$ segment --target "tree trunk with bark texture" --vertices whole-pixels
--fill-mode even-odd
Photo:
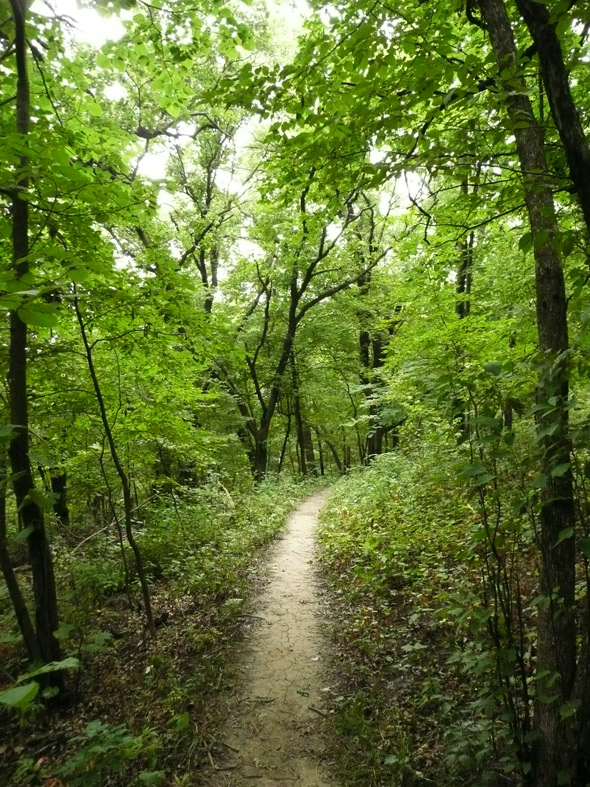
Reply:
[[[506,107],[510,126],[515,138],[523,180],[524,194],[534,243],[537,325],[541,358],[538,385],[538,403],[545,406],[538,418],[538,441],[542,450],[541,473],[547,482],[541,494],[540,529],[538,540],[540,556],[540,591],[546,601],[538,606],[536,694],[534,726],[537,737],[535,745],[534,787],[556,787],[560,773],[573,774],[577,755],[573,732],[573,717],[561,719],[560,706],[572,698],[576,665],[575,584],[575,543],[574,539],[575,513],[571,469],[558,476],[551,475],[554,467],[570,463],[570,447],[567,435],[568,377],[566,355],[568,348],[567,307],[563,269],[557,245],[558,228],[552,194],[548,180],[542,130],[536,121],[518,61],[513,33],[503,0],[477,0],[497,58],[503,88],[506,92]],[[551,397],[556,405],[547,404]]]
[[[7,471],[5,454],[3,449],[0,458],[0,567],[13,607],[19,628],[21,632],[29,660],[33,663],[41,660],[41,655],[35,632],[27,606],[21,592],[16,575],[13,569],[8,548],[7,535],[6,504]]]
[[[42,509],[29,495],[34,488],[34,483],[29,454],[28,396],[27,377],[27,327],[16,311],[10,313],[10,338],[8,378],[11,422],[16,425],[9,448],[14,490],[22,528],[26,531],[32,574],[35,603],[35,622],[37,646],[41,659],[46,662],[60,661],[61,655],[59,643],[54,634],[58,627],[58,608],[52,556],[49,548]],[[26,140],[29,129],[29,87],[27,65],[26,6],[23,0],[10,0],[15,26],[15,50],[17,70],[17,132]],[[19,280],[29,274],[29,203],[20,196],[28,187],[27,171],[29,163],[26,156],[22,156],[20,163],[23,174],[15,188],[12,199],[12,236],[13,262]],[[61,688],[62,682],[60,673],[52,673],[51,683]],[[22,289],[29,289],[31,283],[27,282]]]
[[[590,233],[590,148],[571,93],[567,68],[565,64],[561,45],[556,29],[557,20],[552,21],[548,5],[533,0],[516,0],[516,4],[532,36],[539,59],[541,73],[552,115],[566,155],[570,176],[575,188],[588,232]]]

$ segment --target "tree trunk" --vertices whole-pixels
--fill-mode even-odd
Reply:
[[[61,660],[59,643],[54,634],[58,627],[58,606],[52,557],[47,539],[42,509],[29,495],[34,488],[34,483],[29,454],[28,401],[27,378],[27,327],[15,309],[10,315],[10,339],[8,376],[11,420],[16,426],[9,448],[14,490],[22,528],[26,531],[31,566],[35,604],[35,622],[38,651],[42,660],[46,662]],[[19,281],[29,274],[29,213],[28,202],[20,196],[28,187],[28,159],[22,155],[20,165],[23,174],[14,191],[12,199],[12,235],[13,261]],[[25,25],[26,6],[23,0],[11,0],[15,29],[15,48],[17,71],[17,131],[25,140],[28,135],[29,123],[29,86],[27,68],[27,47]],[[51,683],[61,689],[62,681],[60,673],[52,673]],[[23,289],[30,289],[28,281],[23,284]]]
[[[299,380],[295,356],[294,352],[291,352],[291,360],[294,412],[296,423],[297,435],[299,451],[298,450],[300,472],[302,476],[312,475],[317,476],[317,469],[312,436],[311,429],[309,425],[303,417],[299,387]]]
[[[324,436],[324,442],[329,448],[337,468],[342,475],[344,472],[343,462],[340,457],[337,449],[335,445]]]
[[[67,473],[64,471],[56,474],[52,474],[50,479],[51,489],[56,498],[53,504],[53,509],[55,514],[62,525],[69,528],[70,520],[69,509],[67,503]]]
[[[304,449],[304,442],[305,440],[303,419],[301,409],[297,375],[294,356],[292,354],[292,376],[293,392],[294,412],[296,425],[297,441],[297,453],[299,465],[299,471],[302,476],[306,477],[308,473],[306,457],[306,453]]]
[[[516,4],[532,36],[539,59],[541,74],[549,102],[551,113],[565,152],[571,179],[574,184],[588,232],[590,232],[590,149],[570,89],[568,71],[564,62],[562,50],[556,29],[557,20],[551,21],[548,5],[532,0],[516,0]]]
[[[303,419],[303,443],[302,450],[305,455],[307,468],[309,474],[315,477],[318,473],[311,428],[307,422]]]
[[[318,448],[318,453],[320,476],[325,477],[325,465],[323,445],[321,435],[318,429],[314,429],[317,438]]]
[[[284,439],[282,445],[278,466],[278,474],[281,473],[287,448],[291,430],[292,416],[289,404],[288,403],[287,424]]]
[[[267,439],[266,435],[259,434],[258,438],[256,439],[255,446],[254,463],[255,461],[255,481],[260,484],[266,476],[268,464],[268,452]]]
[[[23,638],[29,661],[33,663],[41,660],[41,654],[29,612],[19,586],[17,578],[12,566],[8,549],[7,536],[6,503],[7,471],[5,454],[3,449],[0,456],[0,566],[14,610],[16,619]]]
[[[537,737],[535,745],[534,780],[535,787],[556,787],[560,772],[573,775],[577,753],[572,729],[574,718],[561,719],[560,706],[572,697],[576,663],[575,591],[575,513],[571,469],[556,477],[551,473],[557,465],[570,465],[570,447],[567,435],[568,376],[565,355],[568,348],[567,308],[563,270],[557,243],[558,228],[552,194],[548,180],[542,130],[537,123],[520,70],[511,26],[503,0],[477,0],[497,58],[506,99],[506,106],[512,132],[515,138],[522,173],[526,205],[534,242],[537,324],[541,357],[538,386],[538,401],[543,407],[538,418],[538,440],[542,450],[541,477],[547,479],[541,493],[540,530],[538,540],[540,551],[540,589],[545,601],[538,606],[536,695],[534,726]]]

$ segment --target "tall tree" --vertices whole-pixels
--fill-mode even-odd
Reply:
[[[42,508],[36,495],[29,452],[29,394],[27,384],[27,326],[18,309],[12,309],[10,316],[9,386],[10,402],[10,415],[14,430],[9,449],[13,485],[22,528],[26,534],[31,564],[35,602],[35,622],[38,653],[44,662],[58,661],[60,657],[60,645],[55,635],[59,621],[53,562],[48,542]],[[17,79],[16,112],[16,128],[23,151],[15,168],[16,181],[12,189],[12,259],[20,291],[29,290],[29,208],[27,191],[29,186],[29,158],[26,150],[30,119],[30,93],[27,61],[26,0],[11,0],[15,34],[15,51]],[[54,681],[60,683],[60,678],[55,676]]]
[[[528,95],[509,18],[502,0],[477,0],[496,55],[510,126],[514,133],[523,179],[524,194],[530,223],[536,267],[536,307],[540,352],[538,438],[542,449],[541,470],[545,479],[541,501],[539,544],[541,560],[540,587],[545,599],[538,612],[537,681],[535,708],[535,728],[538,738],[536,743],[535,785],[545,787],[558,783],[560,773],[575,773],[578,750],[572,739],[571,720],[564,719],[559,707],[574,699],[576,667],[575,580],[575,510],[568,425],[568,403],[569,393],[567,352],[569,347],[566,294],[562,262],[558,246],[559,231],[548,173],[542,130],[537,121]],[[566,468],[563,473],[554,473],[557,466]]]

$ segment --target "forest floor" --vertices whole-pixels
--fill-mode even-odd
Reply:
[[[315,531],[318,513],[325,500],[325,492],[320,492],[307,499],[291,516],[285,530],[273,546],[269,555],[269,579],[258,598],[254,600],[242,653],[236,664],[234,690],[222,699],[227,705],[227,719],[219,737],[220,744],[210,757],[211,767],[203,778],[207,787],[238,787],[255,784],[259,787],[295,782],[301,787],[326,787],[333,784],[326,761],[328,744],[326,703],[329,699],[327,613],[323,607],[323,596],[315,566]]]

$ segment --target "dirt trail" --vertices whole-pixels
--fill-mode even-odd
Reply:
[[[252,624],[238,668],[238,691],[229,701],[229,717],[221,738],[221,750],[217,753],[216,770],[207,774],[205,783],[211,787],[273,787],[297,783],[298,787],[335,787],[321,761],[325,753],[323,738],[326,658],[325,629],[319,611],[320,595],[312,563],[314,555],[314,533],[318,512],[325,498],[325,493],[317,493],[307,500],[291,516],[284,532],[273,548],[269,560],[269,581],[253,610]]]

